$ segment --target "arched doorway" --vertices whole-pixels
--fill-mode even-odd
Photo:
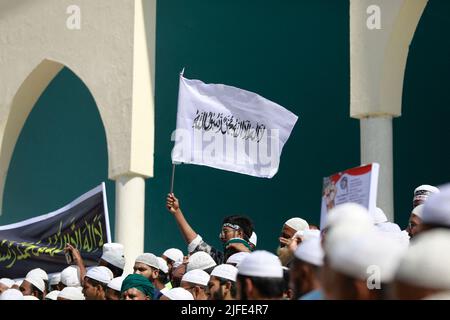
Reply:
[[[18,221],[55,210],[103,181],[107,183],[109,211],[114,213],[114,183],[108,180],[108,154],[104,127],[94,99],[87,87],[79,77],[68,68],[57,62],[44,60],[26,79],[16,95],[13,110],[20,115],[11,114],[8,120],[9,134],[17,133],[16,142],[12,141],[14,137],[5,135],[3,139],[9,139],[12,148],[4,186],[2,212],[0,224],[6,224]],[[3,150],[3,161],[7,160],[7,153]],[[111,216],[111,224],[114,229],[114,215]]]

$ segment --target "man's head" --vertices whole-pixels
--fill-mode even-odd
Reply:
[[[238,272],[237,268],[228,264],[223,264],[214,268],[211,274],[210,279],[208,283],[209,293],[210,294],[209,299],[212,300],[234,300],[236,297],[236,277]]]
[[[179,287],[168,290],[163,296],[161,296],[160,300],[194,300],[193,296],[190,292],[185,289]]]
[[[183,276],[181,280],[181,287],[186,290],[190,292],[193,296],[195,300],[208,300],[209,296],[208,283],[210,279],[210,275],[202,270],[197,269],[186,272]]]
[[[159,268],[158,278],[156,279],[154,284],[157,289],[162,289],[164,288],[166,283],[169,282],[169,278],[168,271],[169,273],[169,268],[166,261],[162,258],[161,257],[157,257]]]
[[[135,274],[138,274],[142,275],[148,279],[153,283],[158,277],[159,273],[159,264],[157,258],[154,254],[150,253],[144,253],[136,258],[135,263],[133,269]]]
[[[0,295],[0,301],[9,300],[24,300],[24,297],[22,293],[17,289],[7,289],[1,294]]]
[[[407,231],[410,238],[412,238],[420,231],[420,227],[422,223],[422,219],[423,205],[422,203],[414,208],[410,216],[408,226],[406,230]]]
[[[109,282],[106,289],[106,297],[105,295],[106,300],[120,300],[121,294],[121,289],[124,278],[125,277],[116,277]]]
[[[121,290],[121,300],[152,300],[154,297],[154,291],[155,289],[152,283],[144,276],[140,274],[130,274],[123,280]]]
[[[309,226],[307,222],[301,218],[295,217],[297,218],[292,218],[286,221],[283,226],[279,239],[279,245],[276,251],[278,257],[282,263],[283,266],[287,266],[291,261],[293,257],[291,251],[288,247],[296,233],[304,231],[309,230]]]
[[[118,243],[105,243],[103,246],[103,253],[99,261],[99,266],[105,266],[113,272],[114,277],[119,277],[123,274],[123,270],[125,265],[124,248],[122,244]]]
[[[169,276],[170,276],[175,263],[182,263],[183,261],[184,255],[182,251],[178,249],[174,248],[170,248],[163,253],[162,257],[166,262],[169,270],[168,271]]]
[[[425,201],[433,194],[441,192],[438,188],[430,185],[421,185],[414,190],[413,203],[413,208],[414,208],[419,205],[425,203]]]
[[[278,257],[266,251],[255,251],[245,258],[238,267],[237,284],[237,299],[240,300],[278,299],[282,298],[284,286],[283,271],[281,263],[278,258]]]
[[[86,274],[83,284],[83,293],[87,300],[106,300],[106,288],[108,284],[113,278],[113,273],[107,268],[103,266],[97,266],[99,267],[94,267],[89,270]]]
[[[61,272],[60,281],[60,282],[58,286],[58,290],[61,291],[66,287],[79,287],[81,286],[80,277],[80,272],[78,267],[74,266],[70,266],[66,268]]]
[[[294,236],[297,231],[301,231],[308,230],[309,226],[307,222],[303,219],[297,217],[287,220],[284,224],[281,232],[280,239],[280,247],[284,247],[286,244],[286,240],[290,239]]]
[[[41,278],[44,282],[45,287],[44,290],[44,297],[47,292],[48,285],[49,279],[48,275],[43,269],[39,268],[34,268],[36,269],[33,269],[27,273],[26,278],[33,278],[37,277]]]
[[[44,300],[45,284],[41,277],[34,275],[29,276],[31,277],[25,278],[20,287],[20,290],[24,296],[33,296],[39,299],[40,300]]]
[[[327,257],[323,272],[327,274],[328,281],[324,281],[324,291],[327,298],[333,300],[350,299],[354,300],[385,299],[389,288],[401,259],[406,249],[405,245],[394,239],[378,232],[372,231],[373,232],[356,235],[350,238],[344,239],[333,245],[332,250],[326,250]]]
[[[61,291],[60,291],[57,297],[57,300],[85,300],[85,297],[80,289],[81,288],[73,287],[66,287]]]
[[[416,300],[425,298],[430,295],[446,291],[450,291],[450,274],[448,270],[450,263],[450,231],[445,229],[437,229],[421,233],[412,241],[407,252],[402,259],[398,268],[395,278],[394,286],[396,299],[412,299]]]
[[[188,272],[195,269],[199,269],[208,272],[213,269],[216,265],[216,263],[212,257],[207,253],[203,251],[199,251],[192,254],[189,258],[188,263],[186,267],[186,271]]]
[[[232,255],[227,259],[226,264],[229,264],[233,266],[238,267],[238,265],[251,253],[247,252],[239,252]]]
[[[253,230],[253,224],[251,220],[247,217],[238,215],[233,215],[224,218],[220,235],[219,236],[223,244],[230,240],[234,238],[239,238],[243,239],[247,241],[249,240],[252,234]]]
[[[49,280],[49,291],[53,291],[58,290],[59,292],[58,287],[60,286],[58,286],[61,281],[61,273],[57,273],[57,274],[52,275]]]
[[[12,280],[7,278],[4,278],[0,279],[0,294],[9,289],[11,289],[15,282]]]
[[[295,259],[293,261],[290,271],[290,287],[293,291],[293,298],[297,299],[309,292],[318,289],[320,286],[320,270],[323,264],[323,260],[324,254],[321,245],[319,237],[312,237],[301,243],[297,248],[294,254]]]
[[[421,233],[426,231],[439,228],[450,229],[450,184],[448,184],[440,188],[440,192],[430,195],[426,202],[424,203],[422,211],[422,223],[419,227],[417,233]]]

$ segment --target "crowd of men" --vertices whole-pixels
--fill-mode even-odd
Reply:
[[[282,227],[276,254],[257,249],[257,239],[252,222],[248,217],[233,215],[224,218],[220,235],[223,251],[215,248],[206,242],[188,223],[174,194],[169,194],[166,201],[167,209],[173,216],[187,245],[187,255],[177,248],[168,249],[160,257],[150,253],[144,253],[135,259],[132,274],[124,274],[125,262],[124,247],[117,243],[108,243],[103,246],[103,253],[97,266],[87,268],[79,251],[71,245],[66,245],[66,252],[72,256],[73,263],[60,273],[50,276],[42,269],[32,269],[22,282],[4,278],[0,279],[0,300],[228,300],[258,300],[267,299],[306,300],[339,299],[365,300],[370,299],[450,299],[450,185],[439,188],[423,184],[414,191],[412,211],[407,229],[403,231],[398,225],[390,222],[378,207],[373,213],[358,204],[350,203],[339,205],[330,211],[321,231],[298,216],[287,220]]]

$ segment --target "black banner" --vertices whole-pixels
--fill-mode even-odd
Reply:
[[[110,241],[109,219],[107,207],[105,185],[103,183],[57,211],[9,225],[0,227],[0,277],[15,278],[24,278],[30,269],[41,268],[48,273],[61,272],[67,265],[63,247],[68,243],[79,249],[87,267],[96,265],[102,253],[103,244]]]

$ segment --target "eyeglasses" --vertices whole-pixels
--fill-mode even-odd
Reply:
[[[232,230],[228,229],[222,229],[222,230],[219,234],[219,238],[224,238],[226,234],[233,232],[237,232],[239,230],[230,229]]]

